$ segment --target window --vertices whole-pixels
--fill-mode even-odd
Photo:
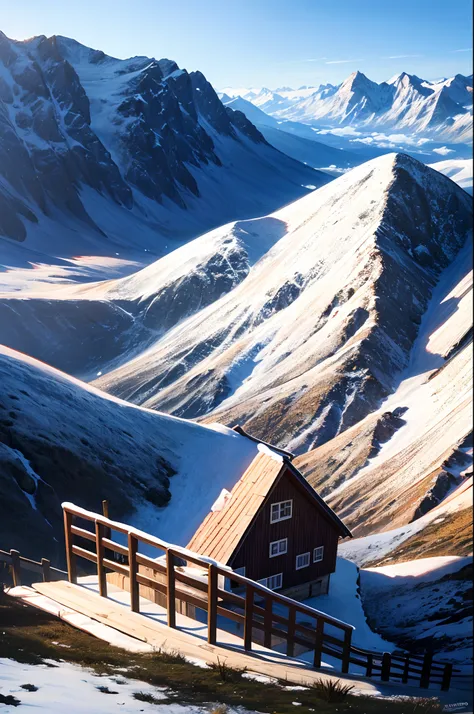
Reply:
[[[228,590],[229,589],[227,585],[230,585],[231,590],[232,589],[240,588],[242,587],[242,583],[240,581],[234,580],[231,578],[226,578],[225,581],[227,584],[224,589]],[[239,575],[245,576],[245,566],[241,566],[243,567],[234,568],[234,572]]]
[[[277,556],[283,554],[287,553],[288,538],[283,538],[285,539],[278,540],[270,543],[269,550],[269,557],[272,558]]]
[[[319,546],[315,548],[314,547],[313,556],[313,562],[320,562],[323,560],[324,556],[324,546]]]
[[[271,523],[274,523],[288,519],[292,518],[292,500],[271,504]]]
[[[310,554],[309,552],[296,556],[296,570],[302,569],[309,566],[310,562]]]
[[[276,590],[282,588],[282,580],[283,574],[279,573],[257,581],[257,582],[266,587],[272,590]]]

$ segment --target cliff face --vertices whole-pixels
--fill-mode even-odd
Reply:
[[[20,242],[36,234],[46,215],[63,225],[75,224],[89,239],[107,245],[107,239],[126,238],[130,224],[121,231],[112,217],[131,213],[136,219],[136,232],[147,219],[157,234],[155,252],[166,252],[158,240],[169,234],[169,217],[188,210],[197,214],[194,232],[225,220],[250,214],[253,201],[243,197],[239,203],[232,194],[232,177],[235,190],[238,177],[229,172],[221,200],[221,215],[212,216],[214,204],[208,183],[237,155],[250,172],[267,172],[269,162],[276,167],[273,206],[305,194],[307,184],[318,185],[330,179],[275,151],[243,114],[225,108],[202,73],[182,70],[172,61],[138,57],[120,61],[64,37],[39,37],[23,42],[12,41],[0,32],[0,235]],[[272,205],[264,185],[259,196],[264,206]],[[61,256],[73,249],[62,241]],[[186,233],[185,225],[177,226],[174,234]],[[48,243],[43,239],[35,248],[46,248]]]

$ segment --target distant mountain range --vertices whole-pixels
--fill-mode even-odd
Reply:
[[[392,130],[411,132],[450,142],[472,142],[472,96],[473,79],[459,74],[452,78],[431,82],[403,72],[386,82],[378,83],[372,81],[357,70],[339,85],[322,85],[318,87],[303,87],[298,90],[287,88],[272,90],[264,88],[258,90],[225,88],[221,91],[230,97],[240,96],[274,118],[317,124],[321,126],[348,126],[381,131]]]
[[[268,212],[328,181],[329,177],[295,161],[275,149],[241,112],[225,107],[201,72],[186,72],[171,61],[137,57],[126,60],[115,59],[68,38],[40,36],[24,42],[10,40],[0,32],[0,235],[21,243],[27,239],[27,247],[61,256],[88,252],[114,254],[110,244],[164,254],[169,239],[179,241],[227,221]]]

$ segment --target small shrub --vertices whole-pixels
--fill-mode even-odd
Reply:
[[[175,649],[168,650],[163,646],[156,650],[156,654],[162,662],[173,664],[183,664],[187,662],[186,657],[182,653]]]
[[[335,703],[344,701],[350,692],[354,689],[354,685],[345,685],[339,680],[334,680],[330,679],[326,680],[321,679],[317,679],[310,685],[317,693],[318,697],[327,702]]]
[[[417,714],[431,714],[443,711],[440,703],[437,698],[423,697],[417,699],[414,707],[413,712]]]
[[[210,714],[227,714],[228,710],[227,706],[225,705],[218,705],[218,706],[211,710]]]
[[[21,703],[21,701],[15,697],[11,695],[4,695],[0,694],[0,704],[4,704],[9,705],[15,707],[19,706]]]
[[[241,679],[243,674],[247,671],[246,668],[242,669],[238,668],[232,668],[226,664],[225,660],[221,660],[218,656],[217,663],[210,663],[209,668],[218,673],[220,677],[223,682],[236,682]]]
[[[96,687],[98,691],[102,692],[100,693],[111,694],[118,694],[118,692],[116,691],[111,690],[106,686],[102,685]]]
[[[21,688],[25,690],[25,691],[34,692],[38,690],[38,687],[35,685],[27,683],[28,684],[25,684],[21,685]]]
[[[162,704],[162,701],[151,694],[152,693],[141,692],[142,691],[133,693],[133,696],[136,700],[152,704]]]

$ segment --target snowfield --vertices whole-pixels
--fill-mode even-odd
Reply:
[[[462,671],[469,673],[472,660],[472,609],[470,605],[469,587],[473,584],[469,572],[462,576],[463,569],[472,571],[472,557],[438,557],[381,567],[361,570],[361,591],[365,609],[372,625],[387,637],[410,642],[432,637],[437,651],[441,650],[443,658],[452,660],[461,665]]]
[[[447,160],[440,161],[430,164],[430,167],[442,173],[450,178],[457,183],[468,192],[472,194],[473,184],[473,163],[472,159],[467,160],[453,159],[445,159]]]

